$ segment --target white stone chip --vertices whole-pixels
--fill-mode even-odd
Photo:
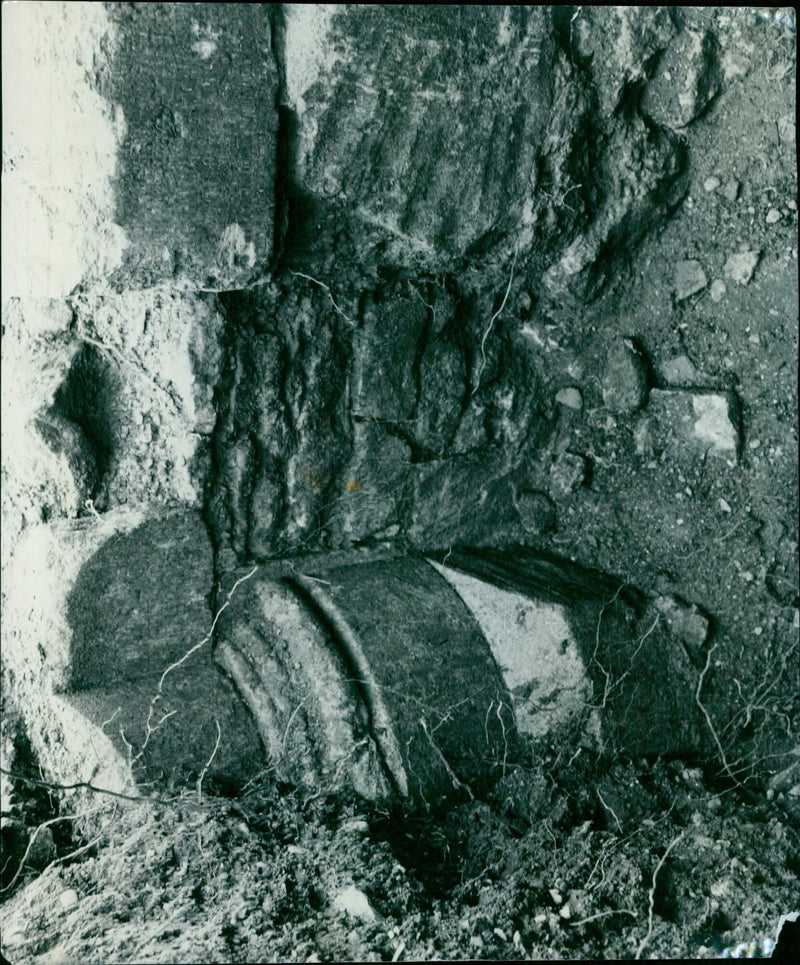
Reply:
[[[577,389],[572,387],[568,387],[560,390],[555,396],[556,402],[568,408],[581,411],[583,403],[581,392]]]
[[[713,302],[718,303],[723,297],[728,289],[724,282],[720,279],[716,279],[711,283],[710,296]]]
[[[708,446],[715,454],[736,456],[738,444],[738,435],[730,417],[728,400],[725,396],[716,394],[697,394],[692,396],[692,404],[695,418],[694,429],[695,437],[702,443]]]
[[[724,270],[725,277],[743,286],[748,284],[752,278],[760,257],[760,252],[752,250],[745,250],[730,256],[725,263]]]
[[[59,894],[58,899],[62,911],[66,912],[77,906],[79,902],[79,897],[77,893],[74,889],[66,889]]]
[[[349,886],[337,895],[333,902],[333,906],[335,910],[344,912],[353,917],[364,921],[371,922],[376,920],[376,915],[364,893],[353,886]]]

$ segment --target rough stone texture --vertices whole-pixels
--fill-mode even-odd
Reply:
[[[723,270],[726,278],[743,286],[748,284],[752,278],[760,258],[760,251],[744,250],[730,256],[726,261]]]
[[[389,795],[388,775],[383,773],[356,682],[351,678],[351,669],[337,650],[331,634],[317,621],[314,614],[290,587],[259,573],[251,578],[219,620],[216,659],[230,674],[247,703],[257,725],[272,768],[280,780],[313,789],[323,787],[330,792],[347,788],[373,801]]]
[[[760,96],[775,99],[778,140],[767,149],[772,181],[738,163],[740,122],[735,91],[755,57],[738,27],[723,28],[724,15],[687,8],[494,8],[312,7],[30,3],[5,10],[4,53],[18,57],[4,109],[3,476],[3,567],[7,570],[24,529],[45,520],[76,517],[131,504],[201,506],[213,540],[215,578],[250,560],[387,541],[402,549],[444,550],[454,545],[552,544],[609,571],[630,566],[643,586],[659,568],[679,572],[711,532],[723,497],[737,540],[749,533],[739,511],[778,516],[793,487],[785,423],[795,401],[763,390],[794,350],[784,319],[796,317],[783,272],[793,258],[793,105],[779,79]],[[648,393],[624,337],[656,357],[688,359],[703,371],[656,366],[664,388]],[[797,584],[767,547],[765,585],[777,605],[792,606]],[[729,605],[720,575],[697,596],[717,616]],[[783,633],[780,614],[773,625],[753,616],[765,653]],[[674,267],[688,257],[701,271],[673,291]],[[740,155],[759,158],[760,119]],[[742,643],[729,626],[722,649]],[[643,572],[655,525],[660,539]],[[761,574],[761,564],[749,559],[742,572]]]
[[[651,391],[647,412],[655,422],[654,439],[656,448],[669,453],[672,458],[691,460],[704,454],[723,459],[732,466],[736,463],[740,452],[739,409],[738,402],[733,394],[684,389],[655,389]]]
[[[341,218],[356,217],[361,232],[385,241],[392,257],[402,260],[450,259],[487,246],[509,233],[515,238],[535,223],[530,193],[541,177],[536,165],[547,141],[555,92],[558,55],[546,8],[455,7],[445,15],[441,9],[342,5],[304,10],[289,4],[284,28],[287,69],[285,100],[296,116],[297,130],[293,161],[287,246],[298,258],[320,249],[319,226],[333,232]]]
[[[199,286],[226,287],[245,283],[270,261],[273,232],[277,72],[271,50],[270,12],[264,5],[98,3],[91,5],[34,2],[4,11],[4,54],[14,58],[15,82],[4,93],[4,135],[3,250],[5,295],[65,297],[80,283],[150,284],[163,278]]]
[[[644,60],[667,42],[674,28],[665,10],[648,19],[638,43],[611,46],[609,62],[587,50],[575,58],[570,30],[559,7],[468,7],[413,9],[400,6],[321,6],[309,9],[290,4],[277,40],[286,62],[284,100],[292,115],[293,139],[290,164],[285,253],[292,262],[332,267],[328,255],[333,243],[353,250],[363,266],[378,261],[437,268],[454,266],[466,256],[473,261],[495,261],[515,251],[535,251],[538,262],[552,265],[545,278],[555,295],[566,288],[589,298],[601,287],[614,247],[636,239],[680,197],[681,150],[669,131],[648,129],[639,117],[619,124],[613,113],[630,80],[644,75]],[[590,13],[589,37],[634,21],[628,14]],[[630,156],[637,175],[631,177],[617,162],[620,155]]]
[[[621,6],[606,8],[588,6],[569,13],[565,7],[560,14],[560,28],[567,36],[571,51],[581,62],[590,64],[601,110],[606,114],[611,114],[619,107],[623,99],[636,85],[646,81],[651,73],[651,66],[679,33],[679,19],[676,8],[664,7],[652,7],[642,10]]]
[[[55,300],[11,298],[4,306],[2,356],[2,415],[0,419],[3,457],[2,468],[2,569],[7,572],[17,539],[26,526],[40,523],[43,519],[79,515],[96,482],[92,456],[77,427],[67,419],[54,419],[46,415],[79,350],[79,346],[68,334],[72,314],[67,306]]]
[[[168,286],[157,286],[146,291],[78,297],[73,301],[82,349],[56,396],[53,408],[78,424],[96,451],[102,475],[92,495],[100,511],[130,502],[142,502],[200,504],[210,461],[210,438],[217,420],[212,398],[222,362],[221,334],[224,322],[213,295],[179,292]]]
[[[539,377],[529,343],[511,328],[486,349],[486,362],[479,379],[469,379],[478,335],[492,306],[463,293],[458,305],[433,285],[423,287],[424,296],[404,283],[383,286],[355,309],[334,308],[329,294],[307,280],[282,301],[276,286],[221,299],[229,320],[223,340],[225,357],[216,403],[220,416],[214,438],[218,471],[213,483],[211,506],[215,539],[231,559],[265,558],[281,550],[311,550],[374,538],[394,525],[416,547],[438,548],[456,540],[485,542],[494,538],[523,539],[523,531],[513,504],[513,484],[502,481],[538,447],[546,418],[538,390]]]
[[[569,614],[563,605],[539,600],[505,590],[454,569],[431,562],[437,571],[453,586],[478,623],[500,668],[511,695],[516,725],[521,732],[536,737],[546,737],[584,717],[586,730],[583,740],[590,746],[600,742],[600,719],[596,712],[586,715],[586,708],[591,696],[592,686],[570,625]]]
[[[139,510],[103,514],[102,518],[31,527],[17,551],[6,607],[4,661],[12,699],[22,710],[34,751],[46,770],[60,781],[93,781],[99,786],[119,790],[143,779],[182,780],[199,774],[215,749],[217,720],[222,737],[207,777],[244,783],[257,768],[261,753],[258,737],[237,694],[211,661],[211,614],[206,596],[211,583],[211,548],[202,523],[195,514],[176,513],[158,518]]]
[[[549,469],[551,488],[554,492],[562,496],[573,493],[583,485],[587,477],[588,467],[586,458],[576,453],[565,452],[558,455],[554,460]]]
[[[683,260],[676,264],[674,282],[675,299],[680,302],[705,288],[708,282],[706,275],[698,261],[694,260]]]
[[[470,786],[477,790],[500,773],[515,752],[513,714],[505,684],[484,637],[456,592],[423,560],[405,558],[356,567],[311,567],[315,580],[301,583],[334,630],[367,696],[372,733],[396,791],[433,807]],[[352,630],[343,634],[344,624]]]
[[[95,58],[105,63],[103,51],[113,45],[113,30],[105,4],[35,3],[6,6],[3,13],[3,56],[6,63],[14,62],[14,83],[7,84],[3,96],[3,300],[11,296],[63,298],[82,281],[105,278],[120,265],[125,233],[115,221],[113,184],[120,141],[124,135],[124,119],[115,116],[114,105],[100,97],[90,76]]]
[[[672,358],[666,359],[659,364],[659,372],[664,382],[670,386],[684,386],[688,387],[698,384],[698,371],[692,361],[685,355],[679,355]]]
[[[537,551],[516,547],[506,550],[455,550],[447,555],[447,565],[482,581],[453,579],[482,626],[488,605],[490,638],[497,661],[510,670],[515,701],[522,714],[522,728],[536,729],[548,718],[541,705],[549,706],[553,715],[548,724],[551,740],[569,722],[573,739],[600,746],[610,757],[699,752],[708,744],[694,699],[697,685],[696,638],[686,641],[694,626],[691,620],[682,622],[674,612],[667,619],[657,603],[647,600],[640,592],[605,575]],[[497,605],[496,587],[506,591],[507,606],[500,604],[508,623],[512,611],[519,617],[519,596],[534,602],[523,620],[503,635],[501,628],[502,615],[491,609]],[[566,630],[557,654],[551,653],[556,625]],[[558,695],[557,702],[544,696],[551,686]],[[531,648],[528,654],[520,643],[527,634]],[[591,695],[585,701],[581,696],[589,686]]]
[[[633,412],[643,406],[647,399],[648,383],[646,363],[635,343],[628,338],[618,337],[613,340],[606,357],[602,381],[603,400],[607,408],[615,412]]]
[[[718,42],[712,31],[702,31],[695,29],[685,29],[658,61],[656,72],[645,89],[642,102],[642,110],[656,123],[678,129],[682,128],[700,116],[715,95],[719,93],[721,85],[721,74]]]
[[[195,285],[224,289],[247,283],[268,265],[272,251],[277,120],[275,105],[278,78],[271,49],[270,7],[258,4],[172,3],[148,4],[111,3],[107,5],[115,36],[113,52],[100,76],[99,90],[114,108],[116,122],[126,132],[120,142],[115,181],[115,219],[125,232],[127,243],[121,277],[138,284],[166,277],[186,278]]]
[[[660,596],[654,600],[655,609],[663,615],[671,632],[684,643],[693,661],[702,663],[704,655],[703,649],[707,641],[709,633],[709,619],[696,604],[689,604],[682,600],[669,596]]]

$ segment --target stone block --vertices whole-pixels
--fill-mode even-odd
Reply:
[[[48,775],[61,782],[88,781],[117,790],[155,779],[180,782],[199,775],[215,749],[219,724],[219,745],[206,777],[242,783],[251,777],[262,759],[261,744],[244,704],[212,660],[210,590],[213,581],[211,544],[199,515],[184,510],[157,516],[142,508],[31,528],[20,543],[8,581],[8,601],[4,628],[4,664],[12,684],[9,695],[21,710],[34,752]]]
[[[165,278],[195,287],[230,288],[252,280],[271,258],[274,211],[277,70],[272,55],[269,6],[190,3],[114,3],[80,4],[57,2],[18,5],[4,14],[4,55],[16,78],[4,93],[4,149],[15,161],[3,183],[4,295],[64,298],[80,284],[105,286],[109,281],[144,286]],[[13,256],[5,239],[15,238]]]
[[[558,51],[546,8],[520,8],[512,14],[502,7],[476,6],[410,8],[397,5],[288,5],[285,24],[286,97],[297,123],[293,197],[290,204],[312,216],[287,236],[287,244],[297,258],[313,253],[349,217],[359,224],[360,234],[386,246],[390,259],[408,262],[457,258],[489,236],[518,230],[526,217],[531,223],[530,190],[536,179],[536,158],[544,146],[553,96],[552,74]]]

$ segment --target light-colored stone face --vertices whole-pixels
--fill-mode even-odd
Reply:
[[[125,130],[124,117],[90,85],[89,73],[103,46],[114,49],[114,32],[104,4],[32,2],[3,6],[3,61],[6,66],[3,88],[3,302],[12,296],[63,298],[85,278],[106,274],[119,266],[126,241],[124,230],[114,222],[113,180],[117,172],[117,152]]]
[[[723,459],[733,468],[738,458],[740,436],[736,415],[736,400],[730,393],[674,388],[652,390],[646,412],[652,423],[654,442],[657,448],[669,453],[671,457],[679,461],[689,460],[703,454]]]
[[[453,569],[431,562],[432,566],[453,586],[480,626],[514,700],[514,710],[519,731],[534,737],[541,737],[580,714],[591,696],[591,685],[563,606],[538,600],[504,590]]]
[[[79,285],[107,285],[111,280],[147,286],[164,279],[196,287],[229,288],[249,280],[268,263],[272,252],[277,73],[271,56],[269,14],[264,5],[226,9],[210,4],[200,13],[194,4],[154,4],[134,8],[125,4],[30,2],[3,6],[3,60],[7,70],[3,93],[3,301],[12,296],[65,298]]]
[[[692,397],[692,406],[695,417],[694,428],[695,437],[702,444],[708,445],[715,454],[735,459],[738,445],[737,434],[730,418],[728,401],[725,396],[714,394],[703,395],[697,394]]]

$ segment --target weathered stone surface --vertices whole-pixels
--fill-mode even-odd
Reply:
[[[341,217],[356,217],[363,231],[384,239],[395,259],[408,260],[456,257],[507,232],[516,233],[532,224],[531,186],[537,184],[537,157],[544,147],[554,93],[553,73],[557,55],[546,8],[501,8],[456,6],[448,9],[350,5],[307,7],[287,4],[285,31],[286,100],[298,119],[292,207],[314,217],[303,217],[307,237],[300,237],[301,226],[290,210],[287,244],[297,256],[314,249],[322,239],[308,231],[330,231]]]
[[[679,355],[672,358],[666,359],[660,363],[659,368],[660,375],[666,384],[670,386],[690,386],[698,383],[698,372],[688,355]]]
[[[184,511],[156,518],[142,510],[108,513],[102,517],[31,528],[18,550],[8,592],[4,646],[5,669],[12,683],[10,696],[21,709],[34,751],[46,771],[61,781],[84,780],[117,790],[145,779],[181,780],[198,775],[215,750],[218,723],[222,737],[207,776],[236,781],[248,780],[261,757],[259,738],[238,695],[212,662],[210,631],[212,617],[206,596],[213,581],[211,547],[200,517]]]
[[[516,724],[521,732],[537,738],[550,734],[581,717],[591,697],[592,689],[579,649],[570,627],[568,613],[562,605],[530,598],[521,594],[503,590],[467,574],[433,562],[434,567],[454,588],[475,618],[487,640],[511,694]],[[596,715],[586,715],[584,739],[590,744],[598,739],[600,722]]]
[[[590,63],[600,108],[604,114],[612,115],[631,86],[647,79],[647,66],[659,53],[667,48],[678,32],[679,27],[674,8],[664,7],[637,8],[621,6],[608,8],[585,6],[569,12],[568,8],[556,8],[561,19],[561,29],[567,34],[570,48],[582,63]]]
[[[332,906],[335,911],[342,912],[351,917],[367,922],[375,921],[376,915],[370,904],[366,895],[361,891],[353,886],[349,886],[336,895],[333,901]]]
[[[364,708],[360,705],[359,688],[333,639],[301,599],[287,585],[255,574],[219,620],[217,660],[228,672],[248,704],[277,778],[297,785],[333,791],[348,788],[371,800],[386,797],[389,792],[388,778],[382,772]]]
[[[516,505],[523,527],[526,531],[536,535],[541,535],[549,533],[555,528],[556,520],[556,513],[555,506],[550,498],[544,493],[535,490],[521,489],[516,493]]]
[[[15,80],[4,93],[4,176],[3,211],[4,295],[65,298],[78,284],[104,285],[109,281],[143,286],[162,279],[221,288],[247,283],[268,262],[272,251],[277,115],[275,107],[277,72],[271,52],[270,11],[263,5],[97,3],[89,5],[57,2],[15,5],[4,12],[4,53],[13,54]]]
[[[533,351],[526,341],[496,324],[494,339],[486,339],[486,361],[479,385],[469,382],[492,303],[467,293],[459,300],[434,282],[411,291],[404,282],[371,290],[349,321],[333,307],[329,294],[307,280],[282,302],[266,289],[222,298],[229,320],[216,405],[219,415],[214,437],[217,472],[210,505],[215,535],[227,556],[223,569],[250,553],[262,560],[280,551],[311,551],[373,538],[395,526],[418,546],[441,546],[454,540],[485,542],[495,526],[499,538],[523,539],[524,531],[513,503],[513,486],[504,483],[489,497],[491,482],[508,476],[530,456],[546,417]],[[429,523],[431,539],[423,543]]]
[[[90,74],[94,60],[105,63],[104,49],[113,43],[113,30],[105,4],[33,3],[7,6],[3,16],[3,52],[5,63],[14,62],[14,82],[6,85],[3,100],[3,296],[63,298],[86,278],[104,278],[120,264],[125,232],[115,222],[113,188],[119,144],[123,135],[122,118],[116,119],[113,106],[98,95]]]
[[[504,465],[495,460],[472,457],[460,457],[451,459],[430,461],[411,467],[411,508],[403,531],[413,545],[421,549],[436,549],[449,546],[456,542],[472,545],[500,544],[521,539],[524,529],[515,506],[513,480],[506,475]]]
[[[216,413],[212,403],[213,389],[220,377],[223,319],[212,295],[176,291],[165,284],[142,292],[81,296],[74,301],[81,349],[56,396],[54,409],[78,425],[96,449],[102,477],[92,495],[99,510],[146,500],[163,504],[176,501],[196,506],[201,500],[210,462],[208,439],[216,423]]]
[[[659,60],[655,74],[645,88],[642,100],[642,110],[656,123],[678,129],[685,127],[701,114],[721,88],[721,71],[719,61],[719,45],[712,31],[702,32],[696,29],[685,29]]]
[[[555,458],[549,469],[549,474],[551,490],[554,494],[562,496],[569,495],[579,489],[585,482],[588,472],[588,464],[585,457],[577,453],[563,452]]]
[[[655,599],[653,604],[657,612],[663,615],[670,630],[676,638],[685,644],[692,659],[702,664],[703,649],[708,637],[709,629],[709,619],[696,604],[691,604],[671,596],[660,596]]]
[[[56,300],[11,298],[4,306],[0,388],[0,428],[3,454],[0,493],[2,512],[2,569],[6,573],[19,534],[26,526],[39,524],[44,518],[73,517],[79,514],[86,499],[91,496],[96,468],[88,441],[71,421],[45,416],[79,351],[79,346],[68,332],[72,314],[67,305]],[[37,426],[37,420],[43,418],[46,425],[43,433]],[[57,431],[57,423],[64,431]]]
[[[616,9],[582,10],[567,24],[562,8],[457,6],[420,11],[398,6],[288,6],[277,40],[286,69],[285,102],[293,117],[285,251],[291,263],[333,266],[333,249],[345,250],[363,264],[390,263],[439,269],[463,262],[492,262],[533,251],[546,266],[545,283],[554,298],[568,291],[580,299],[592,298],[604,285],[615,253],[626,243],[635,243],[681,196],[682,151],[672,133],[635,117],[619,124],[614,113],[630,84],[645,76],[645,61],[668,43],[675,27],[666,11],[634,17]],[[598,49],[581,49],[574,23],[586,22],[585,43],[599,43]],[[614,43],[623,22],[627,44]]]
[[[752,278],[760,258],[760,251],[744,250],[732,255],[727,259],[723,270],[726,278],[743,286],[747,285]]]
[[[694,701],[698,672],[678,637],[673,634],[662,614],[633,588],[620,586],[613,578],[543,553],[518,547],[506,550],[452,550],[445,565],[478,580],[464,585],[465,600],[485,632],[510,688],[525,727],[549,726],[551,738],[558,739],[559,719],[573,737],[590,746],[598,747],[611,756],[695,752],[706,746],[706,735]],[[513,626],[510,613],[526,615]],[[558,694],[550,700],[544,697],[550,687]],[[519,596],[526,601],[520,611]]]
[[[124,254],[123,273],[137,281],[177,276],[201,285],[223,289],[243,285],[268,264],[272,251],[277,122],[275,104],[278,76],[272,53],[269,6],[192,3],[135,4],[117,3],[107,5],[114,32],[113,53],[100,80],[100,90],[113,106],[125,133],[120,143],[115,182],[116,221],[126,233],[128,244]]]
[[[423,559],[403,558],[349,567],[311,566],[314,577],[297,579],[335,631],[339,648],[344,651],[361,684],[369,712],[371,733],[396,792],[433,807],[464,792],[465,787],[485,787],[492,775],[499,775],[516,750],[512,708],[506,687],[484,636],[458,594]]]
[[[652,389],[647,412],[655,422],[654,441],[656,448],[669,452],[672,457],[680,459],[692,459],[704,454],[724,459],[733,466],[738,459],[740,446],[739,409],[738,402],[732,393],[677,389]]]
[[[682,301],[705,288],[708,282],[705,272],[697,260],[682,260],[676,264],[674,278],[674,288],[676,301]]]
[[[643,406],[647,399],[648,385],[646,363],[635,343],[628,338],[617,337],[612,342],[607,353],[602,378],[602,388],[603,400],[607,408],[615,412],[632,412]]]
[[[581,410],[583,404],[582,395],[579,389],[572,387],[567,387],[559,390],[556,394],[555,400],[558,404],[573,410]]]

